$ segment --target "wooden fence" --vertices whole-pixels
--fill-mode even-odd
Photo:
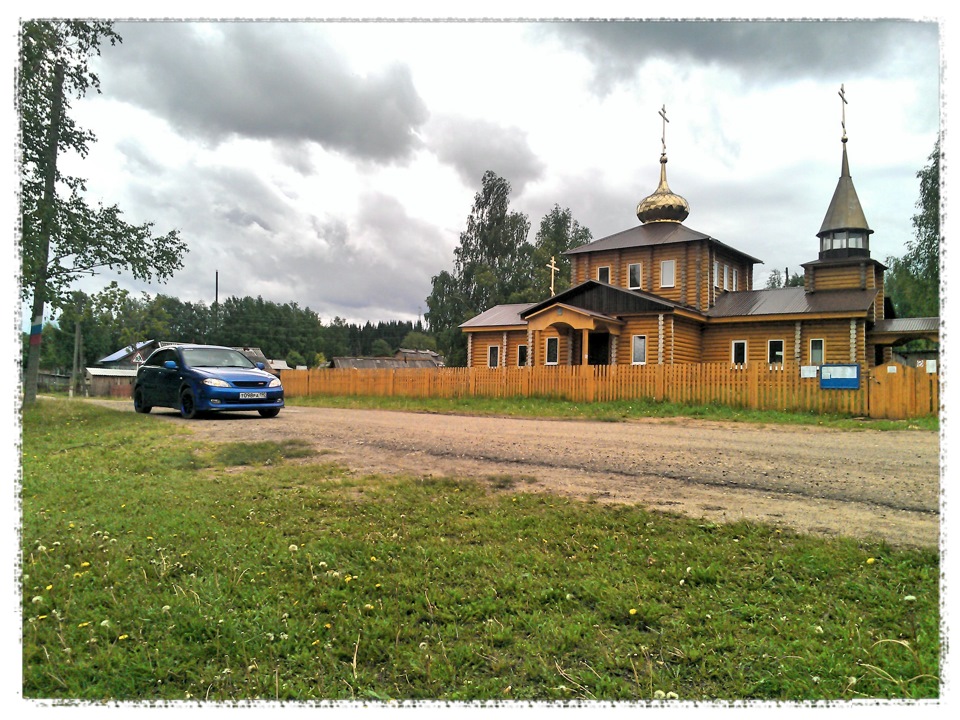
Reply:
[[[709,364],[521,367],[503,368],[377,369],[324,369],[283,371],[281,375],[287,397],[322,395],[413,397],[418,398],[497,397],[533,396],[552,397],[581,402],[644,399],[691,404],[719,404],[750,409],[818,412],[896,419],[936,415],[939,411],[939,376],[918,368],[894,364],[862,370],[859,389],[821,389],[819,377],[801,377],[798,365],[769,366],[765,365],[734,366],[724,363]]]

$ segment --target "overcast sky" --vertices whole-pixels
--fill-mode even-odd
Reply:
[[[453,267],[453,253],[486,169],[511,182],[511,209],[527,214],[533,242],[540,220],[555,204],[567,209],[597,239],[637,225],[636,204],[658,186],[662,125],[658,111],[665,105],[669,184],[691,204],[687,225],[762,260],[754,275],[759,288],[773,269],[801,272],[800,264],[817,258],[817,234],[837,182],[841,160],[841,83],[846,93],[846,125],[852,176],[873,234],[872,256],[881,261],[904,252],[919,187],[916,175],[932,151],[940,122],[939,37],[936,21],[824,21],[387,22],[141,21],[116,23],[124,43],[106,48],[96,64],[103,93],[73,102],[73,117],[98,137],[87,158],[63,158],[66,170],[87,178],[90,198],[119,206],[130,223],[153,222],[158,233],[178,228],[189,249],[182,270],[167,284],[142,285],[125,275],[103,276],[81,287],[93,292],[113,278],[136,293],[167,294],[192,302],[213,303],[219,274],[219,297],[250,296],[312,308],[328,323],[335,315],[354,322],[413,319],[425,312],[432,276]]]

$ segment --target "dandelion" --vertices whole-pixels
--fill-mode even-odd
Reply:
[[[328,630],[332,628],[332,624],[328,622],[323,626]]]
[[[636,615],[638,611],[637,610],[636,608],[630,608],[629,613],[631,616]]]
[[[364,609],[369,610],[373,610],[374,608],[374,606],[373,605],[368,603],[369,604],[365,604]]]
[[[90,622],[83,622],[78,624],[78,628],[81,628],[86,627],[90,625]]]
[[[83,568],[90,567],[90,563],[86,561],[85,561],[83,562],[82,562],[80,567]]]
[[[868,559],[867,557],[866,563],[869,565],[871,565],[875,563],[875,558],[871,557],[869,557]]]
[[[376,556],[371,556],[370,559],[371,562],[377,562],[377,560]]]
[[[381,584],[376,582],[375,587],[377,589],[381,588]]]

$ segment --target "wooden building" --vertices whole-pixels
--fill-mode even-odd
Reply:
[[[571,261],[571,288],[538,303],[495,306],[459,326],[468,339],[467,365],[473,367],[579,365],[714,363],[819,366],[826,364],[857,364],[865,368],[892,360],[892,347],[918,337],[939,342],[939,318],[895,319],[892,304],[884,291],[885,266],[870,256],[871,233],[851,178],[844,129],[840,178],[818,234],[819,246],[817,258],[804,264],[804,287],[752,290],[756,258],[682,223],[690,213],[688,201],[670,190],[666,174],[667,155],[664,140],[658,188],[637,205],[639,225],[566,252]]]

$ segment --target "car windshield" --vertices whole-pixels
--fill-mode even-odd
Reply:
[[[256,366],[247,357],[238,351],[225,348],[184,348],[182,352],[185,363],[189,366],[196,367],[206,367],[221,368],[230,367],[251,368]]]

